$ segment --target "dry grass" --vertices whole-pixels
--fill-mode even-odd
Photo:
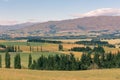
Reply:
[[[0,42],[8,42],[5,40],[0,40]]]
[[[43,71],[29,70],[25,70],[27,69],[23,70],[7,69],[0,69],[0,73],[3,73],[1,74],[0,75],[0,80],[120,80],[120,69],[111,69],[95,70],[79,71]]]
[[[73,43],[77,41],[90,41],[92,39],[67,39],[65,40],[64,38],[63,40],[59,40],[65,43]]]
[[[60,52],[58,53],[69,54],[71,53],[74,54],[76,58],[80,58],[83,53],[84,52],[78,52],[70,51],[72,52],[68,51],[63,51],[65,52]]]
[[[63,44],[63,47],[66,52],[67,49],[67,51],[72,48],[75,47],[84,47],[84,45],[74,44]]]
[[[120,43],[120,39],[112,39],[108,40],[103,40],[101,41],[106,41],[110,44],[119,44]]]
[[[117,51],[120,51],[120,48],[112,48],[104,47],[106,53],[109,53],[110,52],[114,54],[119,52]]]

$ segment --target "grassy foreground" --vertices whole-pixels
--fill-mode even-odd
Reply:
[[[98,70],[94,70],[78,71],[41,71],[22,69],[23,70],[8,69],[0,69],[0,80],[120,80],[120,69],[108,69]]]

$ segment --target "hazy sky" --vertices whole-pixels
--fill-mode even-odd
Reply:
[[[77,14],[81,14],[86,13],[93,10],[104,8],[118,8],[119,10],[120,6],[120,0],[0,0],[0,19],[1,23],[3,20],[3,22],[7,21],[9,22],[12,21],[10,22],[19,21],[21,22],[26,21],[43,21],[54,20],[58,20],[65,19],[74,18],[73,15]]]

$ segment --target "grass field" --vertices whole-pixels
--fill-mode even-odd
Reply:
[[[119,44],[120,43],[120,39],[109,39],[111,40],[107,39],[109,40],[103,40],[101,41],[106,41],[111,44]]]
[[[42,71],[22,69],[23,70],[8,69],[0,69],[0,73],[3,73],[1,74],[0,75],[0,80],[120,80],[120,69],[108,69],[98,70],[94,70],[78,71]]]
[[[119,52],[117,51],[120,51],[120,48],[112,48],[104,47],[106,53],[109,53],[110,52],[114,54]]]

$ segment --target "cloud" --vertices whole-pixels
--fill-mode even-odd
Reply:
[[[84,17],[97,16],[120,16],[120,9],[110,8],[104,8],[95,10],[82,14],[75,14],[72,16],[77,17]]]

